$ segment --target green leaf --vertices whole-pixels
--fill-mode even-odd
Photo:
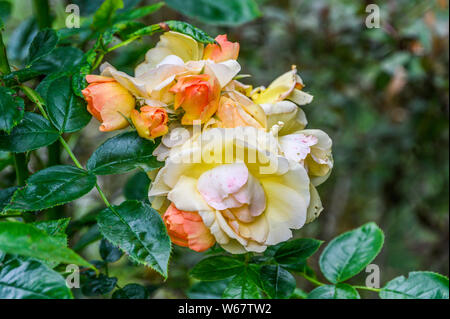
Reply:
[[[122,288],[115,291],[112,296],[112,299],[148,299],[149,295],[149,293],[147,289],[143,286],[138,284],[128,284]]]
[[[388,282],[381,290],[379,294],[382,299],[449,299],[449,279],[446,277],[437,273],[421,271],[422,272],[410,272],[407,278],[403,276],[400,276]]]
[[[301,238],[285,242],[280,246],[279,246],[274,255],[275,261],[280,264],[293,264],[305,259],[309,257],[314,254],[323,242],[319,240],[306,238]]]
[[[115,23],[123,21],[136,20],[151,14],[155,12],[164,6],[164,2],[158,2],[153,4],[136,8],[134,9],[128,10],[116,15],[114,18]]]
[[[70,218],[63,218],[61,219],[54,220],[35,222],[31,224],[35,226],[35,227],[43,231],[47,234],[58,240],[63,246],[67,246],[67,235],[65,231],[70,221]]]
[[[196,40],[196,41],[207,44],[211,43],[215,43],[215,39],[208,35],[207,33],[200,29],[191,25],[191,24],[181,21],[171,20],[165,22],[168,26],[170,30],[178,32],[189,36]]]
[[[148,196],[148,192],[151,181],[146,173],[141,170],[134,175],[130,178],[128,180],[125,185],[123,192],[126,199],[131,200],[137,200],[147,202],[149,201]]]
[[[65,279],[58,273],[36,260],[11,255],[8,255],[0,261],[0,299],[73,299],[70,289],[66,285]]]
[[[57,79],[51,83],[49,88],[47,105],[48,115],[51,121],[60,132],[76,132],[88,124],[92,116],[87,112],[85,102],[72,92],[71,78],[63,77],[61,78]]]
[[[10,15],[12,10],[12,6],[10,2],[6,1],[0,1],[0,24],[1,22],[1,21],[6,22]],[[1,27],[1,23],[0,25]]]
[[[28,60],[27,64],[30,65],[34,62],[43,57],[51,53],[55,48],[58,42],[58,36],[55,30],[51,29],[46,29],[38,32],[38,33],[34,38],[30,46],[29,51]]]
[[[140,263],[153,268],[165,277],[167,277],[169,260],[171,248],[171,242],[163,222],[159,214],[147,204],[136,201],[125,201],[121,205],[101,211],[98,217],[98,223],[101,234],[112,243],[128,254],[133,261]]]
[[[23,99],[14,96],[15,92],[11,89],[0,86],[0,131],[5,131],[8,133],[22,120],[24,113],[25,108]]]
[[[83,295],[88,296],[92,296],[103,295],[108,293],[112,291],[115,287],[117,283],[117,278],[113,277],[109,277],[101,273],[98,277],[88,277],[83,283],[81,288]]]
[[[16,191],[10,204],[4,209],[8,210],[31,211],[41,210],[70,202],[88,193],[95,185],[96,181],[96,177],[81,169],[67,165],[58,165],[49,167],[34,174],[26,181],[26,186]]]
[[[38,26],[36,22],[35,18],[32,17],[25,20],[15,27],[12,33],[8,38],[7,55],[10,61],[22,62],[28,55],[29,47],[31,43],[38,31]]]
[[[330,282],[335,283],[344,281],[354,276],[363,270],[367,265],[371,263],[378,254],[383,246],[384,238],[382,230],[374,223],[368,223],[356,229],[345,233],[337,237],[330,242],[324,250],[319,261],[320,267],[324,275]]]
[[[108,25],[109,25],[112,20],[114,14],[118,9],[123,8],[123,1],[121,0],[107,0],[102,3],[102,4],[99,9],[95,12],[93,19],[93,26],[97,29],[101,29]]]
[[[290,299],[306,299],[308,295],[307,291],[306,293],[303,289],[296,287],[293,293],[290,297]]]
[[[209,0],[165,0],[166,4],[170,7],[186,16],[198,19],[199,21],[216,25],[225,25],[232,26],[241,24],[252,20],[258,18],[261,14],[255,1],[253,0],[229,0],[225,1]]]
[[[296,286],[296,282],[295,279],[289,272],[278,265],[265,265],[261,268],[260,275],[260,279],[264,290],[270,298],[281,299],[289,298],[292,294]]]
[[[51,124],[47,119],[35,113],[26,112],[22,122],[14,128],[10,135],[2,134],[0,132],[0,149],[7,150],[13,152],[20,153],[40,148],[41,147],[49,145],[55,142],[60,137],[59,133]]]
[[[121,258],[123,254],[121,250],[110,243],[106,240],[102,238],[101,244],[100,242],[99,252],[102,259],[106,262],[112,263],[115,262]]]
[[[260,299],[261,295],[257,285],[252,279],[246,271],[244,271],[239,274],[233,277],[227,286],[223,294],[222,298],[227,299]]]
[[[224,292],[230,280],[226,279],[227,280],[211,281],[203,281],[196,283],[188,290],[187,294],[190,299],[221,299]]]
[[[0,191],[0,213],[2,212],[5,207],[9,204],[15,191],[19,188],[15,186],[10,188],[2,189]]]
[[[324,285],[316,288],[308,294],[307,299],[360,299],[360,296],[357,290],[350,285],[343,283],[335,285]]]
[[[119,174],[139,167],[143,167],[149,170],[160,167],[164,164],[162,162],[158,162],[152,154],[157,145],[157,143],[139,137],[135,131],[130,132],[126,132],[115,136],[109,139],[97,148],[87,162],[87,168],[94,174],[98,175]]]
[[[58,47],[49,54],[42,57],[37,60],[31,65],[30,70],[44,74],[48,74],[52,73],[56,71],[60,72],[69,71],[73,72],[76,68],[83,60],[83,51],[77,48],[73,47]]]
[[[195,278],[200,280],[209,281],[221,280],[230,277],[239,273],[243,271],[245,266],[243,262],[239,260],[229,256],[213,256],[202,260],[194,266],[194,268],[190,271],[190,275]]]
[[[26,224],[15,222],[2,222],[0,225],[0,251],[8,253],[31,257],[42,260],[47,261],[71,264],[75,264],[88,267],[92,267],[89,263],[70,249],[62,245],[60,241],[54,238],[32,224]]]

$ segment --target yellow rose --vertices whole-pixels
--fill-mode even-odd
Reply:
[[[212,128],[195,135],[167,158],[165,166],[158,172],[149,193],[154,207],[162,212],[172,203],[178,210],[189,212],[197,212],[215,239],[223,248],[232,253],[243,253],[248,251],[261,252],[269,246],[285,241],[292,237],[292,229],[300,229],[308,219],[308,208],[310,201],[310,181],[304,166],[290,161],[278,154],[278,146],[276,138],[263,130],[251,127],[239,127],[237,128]]]
[[[275,103],[287,99],[292,101],[299,105],[309,104],[312,100],[313,96],[303,91],[302,90],[304,86],[303,81],[297,73],[297,68],[293,66],[292,70],[287,72],[276,79],[271,83],[267,89],[263,88],[255,89],[251,96],[255,103],[260,104]]]

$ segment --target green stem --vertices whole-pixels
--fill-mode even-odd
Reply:
[[[321,282],[316,279],[309,276],[304,273],[301,273],[301,274],[305,279],[318,286],[322,286],[325,285],[325,284]]]
[[[356,289],[366,290],[375,292],[379,292],[382,290],[378,288],[377,288],[362,286],[352,286]]]
[[[25,185],[25,182],[29,175],[27,167],[27,162],[25,153],[15,153],[14,156],[14,162],[16,173],[17,182],[18,186],[22,186]]]
[[[50,13],[49,1],[47,0],[33,0],[33,3],[34,15],[38,23],[39,29],[41,29],[50,28],[52,24]]]

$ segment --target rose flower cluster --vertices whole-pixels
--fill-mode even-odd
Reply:
[[[201,252],[217,244],[230,253],[262,252],[268,247],[292,238],[292,230],[300,228],[318,217],[323,208],[316,187],[327,179],[333,166],[331,137],[319,129],[305,129],[308,120],[300,107],[311,102],[313,97],[303,90],[305,86],[295,67],[276,79],[267,87],[254,88],[237,80],[241,68],[238,62],[239,44],[228,40],[226,35],[216,36],[216,44],[205,45],[186,35],[170,31],[163,34],[156,46],[148,51],[144,61],[136,67],[133,77],[106,63],[101,66],[101,75],[89,75],[85,78],[89,84],[83,92],[90,113],[101,122],[100,131],[111,131],[125,128],[132,123],[140,137],[152,140],[161,136],[161,142],[154,152],[158,160],[166,162],[161,169],[148,172],[153,181],[149,193],[152,207],[160,212],[173,243]]]

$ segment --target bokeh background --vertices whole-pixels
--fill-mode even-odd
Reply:
[[[375,262],[380,267],[382,283],[413,270],[429,270],[449,275],[449,24],[449,1],[423,1],[407,0],[385,1],[311,0],[257,0],[262,17],[245,24],[225,27],[192,19],[167,6],[142,21],[149,24],[172,19],[188,21],[213,36],[226,33],[231,40],[241,43],[239,61],[245,73],[253,76],[242,81],[256,86],[269,84],[274,78],[290,69],[292,64],[296,64],[309,92],[314,95],[314,102],[304,107],[311,128],[321,128],[333,138],[334,170],[329,180],[318,188],[325,209],[318,220],[295,233],[295,237],[313,237],[328,241],[337,235],[373,220],[385,231],[385,246]],[[119,278],[119,283],[140,282],[151,288],[153,297],[175,298],[184,297],[192,281],[186,273],[204,255],[176,247],[172,257],[169,279],[165,283],[152,271],[132,265],[124,258],[112,265],[110,272]],[[98,232],[93,224],[95,212],[103,206],[93,191],[87,196],[65,207],[63,213],[81,222],[72,226],[73,246],[89,259],[98,259]],[[20,66],[26,56],[27,48],[38,27],[33,19],[31,0],[14,0],[5,31],[9,57],[13,65]],[[117,68],[132,74],[135,66],[142,61],[146,51],[156,43],[158,35],[132,44],[105,57]],[[85,163],[94,149],[110,135],[98,133],[98,123],[93,119],[87,128],[69,138],[77,154]],[[145,176],[132,174],[104,177],[100,183],[114,203],[120,203],[125,196],[123,190],[130,177],[136,178],[125,187],[127,193],[133,193],[137,181],[145,181]],[[55,27],[64,27],[65,7],[69,2],[79,4],[82,16],[89,17],[103,1],[50,1]],[[369,29],[365,26],[366,6],[371,3],[379,4],[381,27]],[[32,157],[29,165],[31,171],[40,170],[40,162],[49,158],[44,149],[38,156]],[[6,187],[15,174],[7,167],[0,172],[0,187]],[[127,6],[145,5],[156,1],[125,1]],[[365,272],[352,279],[353,283],[364,284]],[[309,283],[298,277],[299,287],[310,288]],[[316,259],[312,257],[311,266],[318,270]],[[62,153],[61,162],[71,162]],[[91,45],[88,41],[83,44],[86,49]]]

